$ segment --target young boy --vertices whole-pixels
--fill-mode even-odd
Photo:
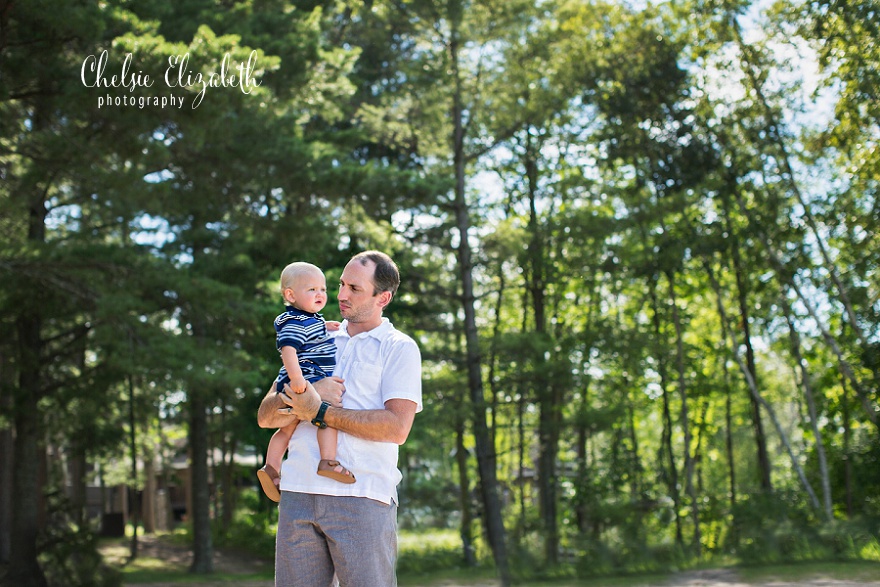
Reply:
[[[328,331],[339,330],[339,322],[325,322],[319,312],[327,303],[326,282],[322,271],[313,264],[297,262],[286,266],[281,275],[281,291],[286,304],[286,311],[278,316],[274,323],[277,335],[277,346],[281,356],[283,365],[276,380],[276,393],[284,393],[286,383],[295,393],[304,393],[307,382],[314,382],[331,375],[335,366],[335,344]],[[276,502],[280,501],[279,482],[282,459],[298,421],[277,431],[273,435],[268,446],[265,466],[256,472],[263,490],[270,499]],[[337,430],[325,427],[317,432],[320,456],[317,474],[345,483],[355,483],[355,476],[336,460]]]

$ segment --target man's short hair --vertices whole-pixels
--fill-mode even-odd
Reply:
[[[357,260],[365,267],[371,260],[375,265],[374,280],[374,296],[382,292],[387,291],[391,292],[393,298],[400,284],[400,278],[399,269],[395,262],[386,254],[382,252],[372,250],[362,252],[352,257],[352,261]]]

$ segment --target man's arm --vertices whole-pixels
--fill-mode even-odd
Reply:
[[[403,399],[393,399],[386,401],[384,409],[368,410],[355,410],[330,407],[325,414],[324,419],[328,426],[364,439],[381,442],[392,442],[402,446],[407,439],[413,423],[417,408],[417,404],[411,400]]]
[[[393,399],[386,401],[384,409],[354,410],[337,407],[329,407],[323,417],[328,426],[367,440],[382,442],[391,442],[401,445],[405,442],[411,429],[417,408],[417,403],[404,399]],[[293,394],[288,398],[279,395],[279,401],[283,398],[283,404],[290,407],[293,414],[303,420],[309,421],[316,416],[322,400],[315,390],[309,388],[302,394]]]
[[[276,386],[274,382],[264,397],[258,409],[257,418],[258,425],[262,428],[281,428],[291,424],[299,419],[294,415],[279,413],[279,408],[284,408],[288,407],[282,402],[280,394],[276,393]]]
[[[274,382],[264,397],[258,409],[257,420],[260,428],[281,428],[294,422],[299,419],[295,414],[286,411],[288,407],[282,400],[283,396],[275,391],[275,384]],[[327,401],[333,406],[342,406],[341,399],[344,392],[343,379],[336,377],[329,377],[316,382],[315,386],[319,395],[318,406],[321,400]],[[315,391],[309,383],[305,389]],[[300,395],[291,391],[288,395]],[[284,409],[285,413],[281,413],[278,409]]]

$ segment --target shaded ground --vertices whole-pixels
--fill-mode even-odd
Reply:
[[[713,569],[679,573],[668,579],[641,583],[634,579],[630,587],[880,587],[880,577],[867,577],[860,581],[837,579],[820,572],[813,577],[796,581],[767,579],[760,582],[745,582],[734,569]],[[222,576],[202,581],[139,583],[125,583],[134,587],[224,587],[273,587],[272,579],[253,579],[254,575],[272,576],[272,561],[263,560],[220,549],[214,549],[214,570]],[[139,560],[136,567],[165,571],[186,571],[191,561],[191,554],[187,548],[149,535],[139,539]],[[108,563],[115,567],[123,566],[129,554],[128,541],[104,545],[101,550]],[[498,583],[490,581],[461,582],[438,580],[415,585],[410,582],[403,583],[408,587],[498,587]],[[591,587],[601,587],[603,582],[596,580],[586,583]],[[575,583],[557,587],[577,587]]]
[[[877,577],[877,581],[865,582],[855,582],[848,580],[838,580],[828,577],[819,576],[794,582],[774,580],[769,580],[759,583],[748,583],[743,581],[734,569],[715,569],[680,573],[667,582],[657,586],[660,587],[798,587],[880,587],[880,577]]]
[[[138,559],[155,559],[164,563],[161,567],[146,566],[150,568],[169,570],[187,570],[192,562],[192,554],[188,546],[181,546],[167,539],[158,538],[154,535],[138,536]],[[244,574],[271,573],[273,562],[268,559],[263,559],[247,556],[231,551],[215,548],[213,555],[213,567],[216,573]],[[99,549],[110,566],[119,567],[125,565],[130,553],[130,539],[104,545]],[[143,568],[139,562],[136,567]]]

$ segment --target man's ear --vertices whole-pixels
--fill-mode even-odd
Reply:
[[[392,293],[389,291],[384,291],[379,294],[379,304],[383,309],[389,305],[392,298]]]

